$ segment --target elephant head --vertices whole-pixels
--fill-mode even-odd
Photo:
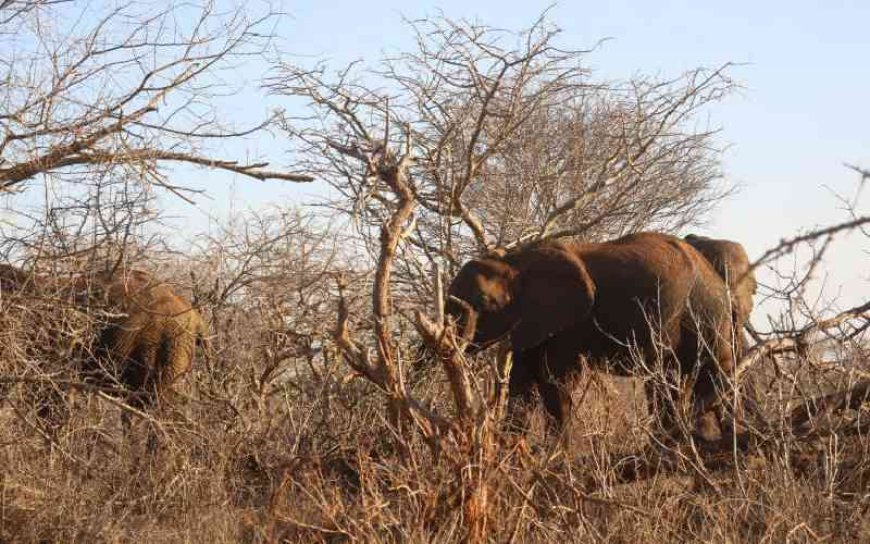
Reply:
[[[526,250],[519,254],[493,255],[470,261],[463,266],[449,287],[447,313],[455,318],[463,335],[471,340],[470,351],[482,349],[510,334],[514,349],[524,350],[536,346],[555,334],[572,326],[590,313],[595,296],[595,286],[584,265],[568,248],[560,244],[550,244]]]
[[[757,284],[754,274],[750,269],[750,263],[747,253],[741,244],[728,240],[712,238],[691,234],[683,238],[710,262],[716,271],[727,283],[731,296],[735,328],[738,333],[738,337],[742,337],[742,328],[747,323],[753,307],[753,297],[757,289]]]

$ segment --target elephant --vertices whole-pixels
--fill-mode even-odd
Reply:
[[[713,266],[716,271],[727,283],[731,297],[734,338],[741,356],[745,350],[746,343],[743,331],[748,322],[753,306],[753,297],[757,289],[757,284],[754,273],[751,269],[750,261],[744,247],[740,244],[730,240],[710,238],[689,233],[684,239],[705,257]]]
[[[93,354],[85,362],[87,374],[103,383],[115,380],[133,393],[127,400],[132,406],[141,407],[152,404],[167,393],[175,382],[191,368],[197,345],[201,346],[207,357],[210,349],[207,338],[208,328],[203,318],[188,300],[174,292],[168,284],[159,281],[146,272],[132,271],[119,277],[97,276],[97,293],[104,298],[104,303],[118,316],[110,318],[99,334]],[[110,368],[118,366],[120,371],[107,376],[104,372],[107,361]]]
[[[100,273],[90,276],[82,275],[67,279],[33,274],[9,265],[0,265],[0,285],[5,290],[24,290],[35,293],[50,293],[54,296],[70,295],[74,305],[83,309],[102,309],[107,317],[99,324],[95,345],[83,357],[81,370],[86,381],[102,387],[117,389],[118,384],[128,391],[127,401],[134,407],[141,408],[152,405],[171,388],[176,381],[191,368],[197,345],[201,346],[207,357],[210,349],[207,338],[208,328],[202,316],[187,299],[177,294],[169,285],[154,278],[151,274],[138,270],[116,273]]]
[[[514,359],[510,375],[507,420],[510,429],[524,434],[528,424],[528,407],[537,389],[547,413],[551,432],[557,426],[563,440],[567,440],[565,430],[572,404],[569,384],[587,362],[593,367],[619,375],[633,375],[645,365],[660,370],[663,380],[648,379],[644,387],[651,413],[658,419],[658,435],[664,440],[679,439],[679,404],[692,404],[694,436],[707,442],[719,440],[722,430],[721,398],[734,364],[727,286],[708,261],[690,245],[676,236],[644,231],[608,242],[580,244],[547,241],[500,255],[494,254],[466,262],[449,285],[446,312],[455,321],[458,332],[470,342],[466,351],[471,355],[509,336]],[[669,391],[680,391],[677,404],[668,400]]]

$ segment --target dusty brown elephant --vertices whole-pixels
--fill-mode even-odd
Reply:
[[[744,247],[739,243],[724,239],[717,239],[691,234],[683,238],[691,245],[701,253],[712,265],[722,278],[726,280],[731,296],[734,337],[738,347],[738,353],[742,354],[746,346],[744,327],[748,323],[753,306],[753,298],[757,289],[757,284],[754,273],[750,269],[750,261]]]
[[[175,293],[170,286],[141,271],[134,271],[122,275],[117,274],[110,279],[106,276],[97,277],[95,291],[104,298],[104,302],[113,314],[99,336],[94,354],[86,363],[86,371],[104,382],[116,380],[132,392],[129,402],[135,406],[142,406],[154,403],[160,396],[164,395],[179,378],[191,369],[197,345],[203,346],[205,353],[209,351],[207,340],[208,329],[200,313],[184,298]],[[103,370],[115,370],[107,375]]]
[[[668,398],[667,390],[685,391],[678,403],[693,406],[690,425],[695,427],[698,438],[716,440],[721,430],[712,410],[733,366],[730,317],[726,285],[706,259],[682,239],[664,234],[639,232],[608,243],[590,244],[548,243],[506,254],[473,260],[463,266],[450,286],[447,312],[455,318],[463,335],[471,340],[471,353],[510,335],[514,360],[509,382],[508,422],[517,430],[525,431],[528,416],[526,408],[537,389],[552,420],[563,430],[572,407],[568,380],[582,369],[581,356],[595,368],[626,376],[638,372],[639,361],[660,370],[664,380],[647,380],[647,400],[665,435],[673,436],[677,428],[678,409]]]
[[[103,320],[94,347],[83,359],[82,369],[86,379],[106,387],[122,386],[130,392],[128,400],[134,406],[141,407],[152,404],[191,368],[197,345],[202,345],[207,355],[207,326],[201,315],[184,297],[180,296],[167,284],[142,271],[120,272],[70,278],[50,278],[44,275],[35,275],[8,265],[0,265],[0,286],[5,290],[27,290],[36,294],[71,299],[74,304],[93,312]]]

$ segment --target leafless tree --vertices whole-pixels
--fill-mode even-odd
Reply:
[[[101,8],[37,0],[4,2],[0,10],[0,60],[5,76],[0,92],[0,192],[13,190],[38,175],[51,175],[68,181],[111,170],[179,193],[181,188],[169,180],[161,163],[178,162],[231,171],[261,180],[309,181],[311,177],[286,170],[269,170],[266,162],[247,163],[214,155],[207,147],[207,142],[247,135],[263,128],[268,118],[241,128],[224,123],[212,103],[213,96],[234,90],[229,78],[221,79],[222,71],[262,53],[269,41],[274,14],[269,12],[249,17],[243,10],[223,14],[210,2],[197,9],[188,5],[136,3]]]
[[[340,196],[332,205],[354,219],[375,255],[381,228],[392,212],[393,200],[381,179],[367,175],[366,157],[401,144],[404,133],[411,135],[409,189],[417,204],[398,272],[399,280],[430,286],[432,262],[445,262],[448,271],[470,254],[498,246],[509,247],[548,238],[575,237],[592,240],[653,226],[671,229],[693,222],[726,191],[720,184],[714,129],[696,129],[692,122],[696,113],[734,88],[723,67],[715,70],[696,70],[669,81],[640,77],[624,82],[596,81],[583,64],[588,51],[565,50],[557,45],[558,33],[543,17],[527,30],[515,34],[467,22],[443,18],[409,22],[418,42],[415,50],[382,61],[376,69],[354,64],[333,75],[325,65],[310,69],[283,63],[268,85],[274,93],[303,101],[314,110],[310,117],[285,117],[283,128],[306,143],[304,168],[331,184]]]
[[[769,316],[767,330],[751,331],[757,343],[746,354],[738,369],[737,377],[756,375],[768,397],[776,396],[790,401],[781,405],[780,419],[792,425],[799,434],[814,432],[819,416],[858,409],[868,401],[867,387],[870,376],[866,363],[870,347],[870,300],[851,300],[845,308],[839,296],[833,300],[818,284],[828,250],[846,234],[868,240],[867,226],[870,222],[870,216],[865,211],[861,196],[870,176],[870,172],[854,166],[848,167],[859,176],[856,191],[850,196],[838,196],[847,216],[842,222],[813,229],[788,238],[766,251],[752,263],[752,269],[766,266],[780,285],[763,285],[762,296],[779,303],[783,310],[778,314]],[[861,428],[863,420],[859,418],[853,422],[837,419],[841,429],[850,432]]]
[[[208,315],[214,336],[214,347],[218,354],[233,348],[236,357],[216,357],[206,375],[205,387],[211,391],[225,383],[225,376],[241,369],[250,376],[255,395],[228,395],[240,403],[255,402],[263,415],[271,396],[281,385],[290,384],[302,391],[309,387],[323,387],[347,374],[345,367],[335,368],[331,332],[335,325],[335,286],[332,278],[345,267],[338,235],[329,226],[298,209],[277,208],[257,213],[251,212],[216,225],[214,234],[200,237],[190,258],[182,258],[175,275],[183,283],[192,283],[192,298]]]

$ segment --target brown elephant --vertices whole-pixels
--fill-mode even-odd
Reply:
[[[132,405],[140,407],[152,404],[170,389],[174,382],[191,368],[197,344],[202,345],[208,354],[207,338],[208,329],[200,313],[183,297],[174,292],[170,286],[141,271],[90,276],[78,276],[70,279],[48,278],[43,275],[32,275],[20,269],[6,265],[0,265],[0,285],[5,290],[25,289],[37,293],[71,297],[75,304],[83,308],[104,310],[95,315],[106,315],[99,329],[94,348],[84,357],[83,372],[88,380],[107,387],[115,387],[119,384],[131,392],[128,400]]]
[[[750,260],[743,246],[736,242],[723,239],[717,239],[691,234],[683,238],[704,256],[727,283],[731,297],[734,338],[737,343],[738,353],[742,354],[745,349],[746,343],[744,333],[744,328],[748,322],[753,306],[753,298],[757,289],[757,284],[754,273],[750,268]]]
[[[175,293],[170,286],[141,271],[135,271],[110,278],[104,274],[96,279],[96,291],[113,314],[100,333],[93,356],[87,360],[86,369],[90,375],[101,377],[102,381],[115,380],[133,392],[129,400],[135,407],[151,404],[167,392],[176,381],[191,368],[197,345],[201,345],[208,354],[207,336],[208,329],[203,318],[187,299]],[[101,371],[107,368],[118,370],[108,376]]]
[[[508,420],[514,429],[524,431],[527,425],[527,408],[536,388],[550,417],[563,430],[572,407],[568,380],[582,369],[581,356],[596,368],[631,376],[645,364],[660,371],[665,380],[646,380],[647,400],[663,431],[670,436],[677,430],[678,405],[691,401],[699,438],[715,440],[721,430],[718,420],[710,426],[716,402],[734,365],[728,297],[725,283],[702,255],[678,237],[655,233],[637,233],[606,243],[588,244],[546,243],[497,256],[484,257],[464,264],[450,286],[447,312],[457,320],[459,331],[472,342],[468,351],[474,352],[510,335],[514,360],[509,382]],[[684,391],[677,403],[669,402],[667,390]]]

